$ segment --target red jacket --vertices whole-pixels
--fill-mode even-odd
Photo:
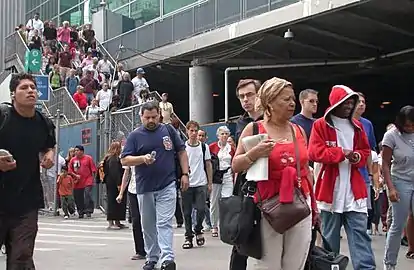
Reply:
[[[317,162],[322,164],[317,180],[315,188],[315,197],[317,201],[325,202],[332,205],[335,182],[339,175],[339,171],[338,164],[346,159],[342,148],[337,146],[337,137],[335,128],[331,122],[329,116],[333,109],[349,98],[355,98],[355,109],[357,105],[358,95],[346,86],[334,86],[329,98],[331,105],[326,112],[324,117],[315,121],[310,137],[308,150],[310,160]],[[352,111],[350,120],[355,129],[353,148],[352,150],[359,155],[358,161],[351,165],[351,188],[353,192],[355,200],[367,198],[367,189],[364,179],[359,170],[367,165],[367,160],[371,152],[369,143],[366,135],[360,122],[352,118],[353,113]]]
[[[210,153],[214,153],[213,154],[217,155],[220,149],[218,145],[218,142],[214,142],[209,145],[209,147]],[[233,158],[235,154],[235,150],[234,147],[231,147],[231,149],[230,154],[232,158]]]

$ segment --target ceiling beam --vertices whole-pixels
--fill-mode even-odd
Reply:
[[[382,27],[394,32],[396,32],[400,34],[412,37],[414,37],[414,33],[411,32],[394,26],[374,19],[366,16],[362,16],[357,14],[350,11],[342,11],[344,14],[348,16],[348,15],[358,19],[364,20],[381,26]]]
[[[301,42],[294,39],[285,39],[285,38],[272,33],[267,34],[273,38],[283,41],[286,44],[292,44],[297,45],[301,47],[316,51],[318,51],[325,54],[338,57],[343,57],[343,55],[339,54],[336,52],[324,49],[325,48],[318,47],[313,45],[305,44]]]
[[[300,27],[302,28],[324,36],[330,37],[352,44],[372,49],[379,51],[383,51],[383,48],[361,41],[351,38],[342,35],[318,28],[317,28],[305,23],[301,24],[299,24],[295,27]]]

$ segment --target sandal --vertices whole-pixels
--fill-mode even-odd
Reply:
[[[182,246],[183,249],[190,249],[194,247],[193,244],[192,240],[186,239],[183,245]]]
[[[414,260],[414,252],[412,251],[408,251],[406,254],[406,258],[409,259]]]
[[[204,239],[203,234],[199,234],[197,235],[196,236],[196,242],[198,246],[203,246],[205,243],[205,237]]]
[[[216,228],[212,229],[212,237],[218,237],[218,230],[219,229]]]

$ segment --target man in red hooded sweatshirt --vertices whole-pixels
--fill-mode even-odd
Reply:
[[[371,246],[371,240],[366,230],[367,218],[367,191],[364,179],[359,170],[367,165],[367,159],[370,154],[370,146],[366,135],[361,124],[358,120],[352,119],[359,98],[358,94],[354,92],[348,86],[338,85],[333,87],[329,97],[330,105],[323,117],[315,121],[309,142],[309,159],[322,164],[316,182],[315,195],[322,223],[322,231],[334,252],[340,253],[340,235],[341,227],[344,226],[347,236],[349,248],[354,270],[376,269],[374,256]]]

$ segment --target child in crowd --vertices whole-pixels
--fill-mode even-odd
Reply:
[[[72,215],[75,213],[75,206],[73,194],[74,180],[69,174],[68,176],[68,170],[67,166],[63,166],[61,169],[61,173],[58,178],[57,181],[59,195],[61,199],[62,209],[64,213],[64,218],[67,219],[69,218],[69,214]]]

